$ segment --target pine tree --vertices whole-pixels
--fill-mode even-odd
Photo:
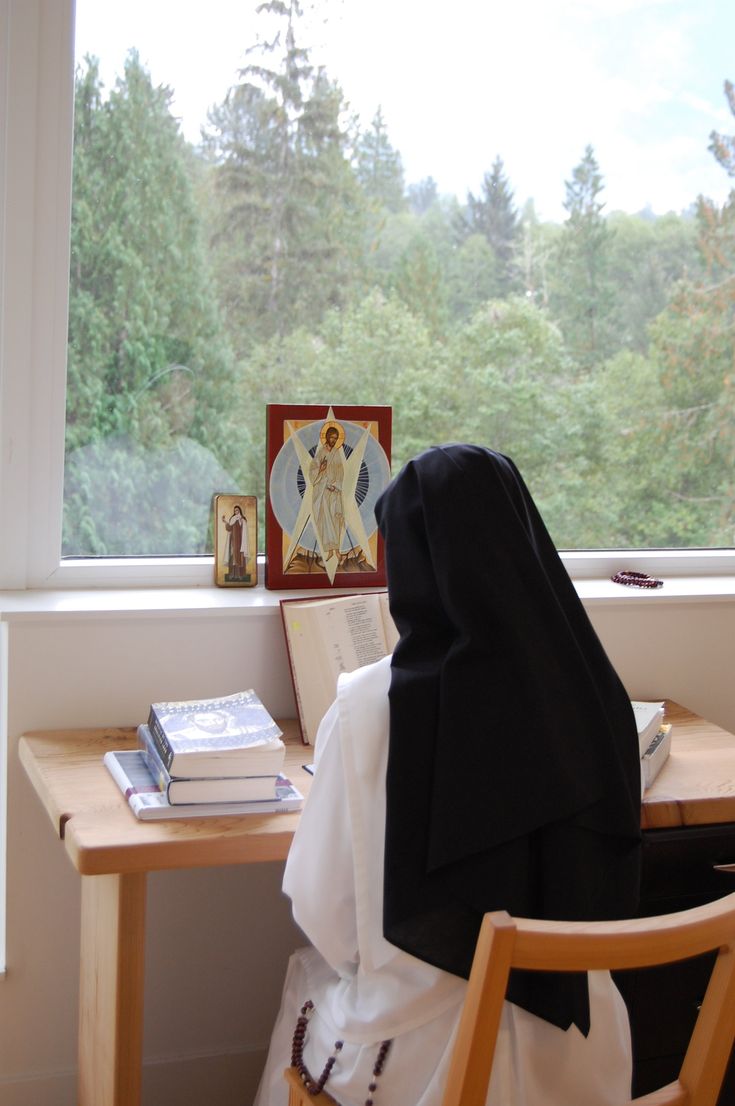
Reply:
[[[735,176],[735,136],[729,136],[723,135],[716,131],[711,131],[709,149],[714,155],[717,160],[731,177]],[[731,112],[735,117],[735,85],[727,79],[724,83],[724,92]]]
[[[274,22],[275,30],[269,39],[261,39],[249,52],[252,59],[241,71],[241,83],[230,90],[223,105],[211,112],[207,148],[215,161],[220,200],[214,245],[219,258],[221,288],[241,353],[255,340],[286,332],[300,324],[316,321],[328,306],[345,302],[362,244],[363,213],[358,186],[348,160],[349,135],[340,120],[345,106],[340,88],[319,68],[312,66],[308,50],[297,44],[297,26],[302,13],[300,0],[267,0],[257,10]]]
[[[670,491],[670,511],[689,545],[731,545],[735,528],[735,404],[735,330],[735,188],[721,206],[702,196],[698,201],[699,245],[705,273],[680,284],[666,310],[653,326],[653,349],[660,367],[660,385],[664,401],[664,426],[668,456],[667,480]],[[711,133],[709,149],[730,176],[735,176],[735,137]],[[728,80],[724,89],[730,110],[735,116],[735,88]]]
[[[565,182],[564,208],[568,212],[557,258],[556,289],[551,301],[553,310],[560,322],[571,351],[580,367],[587,370],[602,362],[611,349],[611,334],[607,324],[610,314],[612,290],[608,275],[610,231],[603,215],[604,203],[599,199],[605,185],[592,147],[588,144],[581,162],[574,168],[571,180]]]
[[[405,211],[404,179],[401,155],[391,145],[380,105],[373,118],[370,128],[359,135],[355,155],[357,179],[369,201],[379,209],[394,213]]]
[[[407,193],[408,204],[412,213],[420,216],[425,214],[439,199],[438,186],[433,177],[429,176],[417,183],[413,183],[408,186]]]
[[[213,293],[194,196],[195,160],[170,111],[171,91],[154,85],[133,50],[108,98],[104,96],[96,61],[90,59],[77,75],[76,95],[67,389],[67,480],[64,523],[64,551],[84,554],[204,551],[208,536],[208,507],[213,487],[202,485],[188,493],[181,472],[181,441],[189,442],[201,476],[206,463],[217,478],[238,459],[237,433],[227,433],[232,364]],[[176,488],[179,509],[165,518],[149,479],[156,463],[168,486]],[[99,522],[103,506],[116,516],[114,535]],[[93,484],[97,474],[104,478],[102,487]],[[223,433],[213,442],[214,426]]]
[[[517,255],[521,231],[520,221],[513,200],[513,194],[506,176],[502,159],[496,156],[491,172],[484,175],[481,192],[478,197],[468,193],[467,205],[464,217],[464,235],[481,234],[486,239],[496,258],[496,281],[495,296],[504,298],[519,287]]]

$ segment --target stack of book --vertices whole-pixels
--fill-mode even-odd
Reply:
[[[304,799],[282,772],[285,756],[282,732],[253,690],[215,699],[155,703],[151,705],[147,723],[137,726],[139,749],[106,753],[105,762],[137,817],[143,819],[250,813],[267,813],[299,809]]]
[[[638,731],[639,749],[641,760],[641,777],[643,790],[650,787],[662,768],[670,753],[672,725],[664,721],[664,703],[660,701],[631,701]]]

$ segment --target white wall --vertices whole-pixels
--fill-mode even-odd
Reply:
[[[292,717],[294,710],[277,609],[245,616],[41,619],[11,623],[9,635],[9,771],[8,974],[0,986],[0,1101],[7,1106],[70,1106],[75,1100],[76,1035],[80,898],[79,880],[17,761],[17,737],[28,729],[135,724],[145,718],[150,701],[221,694],[253,685],[274,715]],[[144,1101],[152,1106],[216,1103],[247,1106],[256,1083],[275,1012],[286,958],[299,939],[280,891],[281,865],[268,864],[247,869],[231,868],[155,874],[150,878],[147,956]]]
[[[278,609],[272,606],[261,609],[160,615],[48,616],[9,622],[9,769],[8,976],[0,985],[0,1101],[6,1106],[72,1106],[75,1100],[79,880],[17,761],[17,737],[27,729],[133,724],[145,717],[150,700],[212,695],[254,685],[272,712],[285,718],[294,714]],[[150,879],[146,998],[144,1102],[147,1106],[246,1106],[251,1101],[277,1003],[288,951],[299,942],[280,891],[281,865],[271,864],[244,869],[231,868],[155,874]],[[735,731],[735,698],[731,690],[735,633],[735,602],[702,602],[590,605],[591,616],[632,697],[671,697]]]

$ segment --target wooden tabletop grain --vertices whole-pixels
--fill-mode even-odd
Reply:
[[[135,728],[106,729],[42,731],[24,735],[19,742],[19,758],[79,874],[90,875],[262,862],[285,859],[300,814],[246,815],[147,822],[137,820],[102,762],[106,750],[136,747]],[[641,823],[645,830],[735,822],[735,736],[674,703],[666,701],[666,720],[673,724],[671,753],[664,767],[643,799]],[[306,797],[312,779],[301,766],[312,759],[313,750],[301,743],[295,720],[280,721],[287,747],[285,772]]]
[[[299,813],[234,815],[163,821],[141,821],[136,819],[103,762],[104,752],[136,747],[135,728],[112,728],[108,729],[41,731],[25,735],[19,740],[19,757],[65,848],[80,874],[89,875],[261,862],[285,858],[299,817]],[[284,772],[306,797],[312,779],[301,767],[312,759],[313,750],[301,743],[295,720],[280,721],[287,748]]]

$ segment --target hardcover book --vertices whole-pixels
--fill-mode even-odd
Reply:
[[[171,776],[196,777],[214,777],[256,775],[278,775],[283,767],[285,748],[281,739],[282,732],[254,691],[250,689],[233,695],[203,700],[152,703],[149,711],[148,726],[162,762]]]
[[[643,792],[650,787],[659,774],[670,754],[672,724],[662,724],[646,751],[641,759],[642,787]]]
[[[375,502],[390,480],[391,408],[378,406],[337,406],[269,404],[267,408],[266,584],[268,588],[384,587],[386,581],[383,548],[374,513]]]
[[[631,701],[638,733],[640,757],[643,757],[651,742],[656,735],[664,719],[664,701]]]
[[[134,815],[141,820],[157,820],[202,817],[281,813],[300,810],[303,804],[303,797],[296,787],[284,776],[279,777],[276,792],[276,797],[259,801],[195,803],[171,805],[149,771],[142,749],[109,751],[104,756],[104,762],[127,801]]]
[[[305,744],[313,744],[319,723],[336,696],[338,676],[343,672],[349,672],[377,660],[393,651],[398,634],[389,610],[387,591],[327,598],[313,596],[302,599],[283,599],[280,605],[302,739]]]
[[[259,775],[201,778],[172,777],[161,760],[148,725],[143,724],[137,727],[138,742],[149,770],[160,790],[172,805],[200,802],[231,802],[275,799],[277,784],[282,777],[275,775]]]

